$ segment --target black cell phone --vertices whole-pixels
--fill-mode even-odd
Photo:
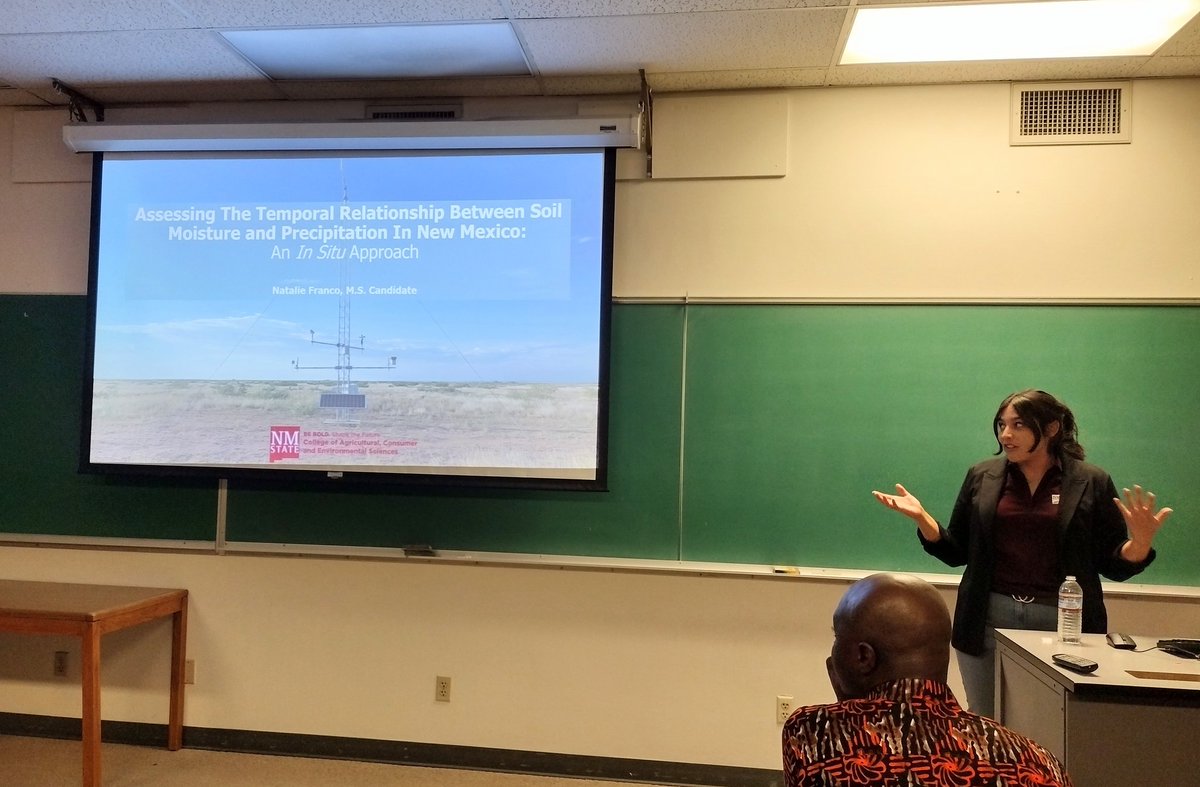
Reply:
[[[1117,649],[1122,649],[1131,650],[1136,648],[1136,643],[1130,635],[1118,632],[1109,632],[1106,636],[1107,641],[1110,646]]]
[[[1052,659],[1057,665],[1073,671],[1086,674],[1093,672],[1098,668],[1098,663],[1088,659],[1073,655],[1060,653],[1052,655]]]

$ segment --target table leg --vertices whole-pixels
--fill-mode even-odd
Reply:
[[[101,721],[100,698],[100,631],[96,624],[87,624],[82,639],[81,658],[82,680],[82,729],[83,783],[84,787],[99,787],[101,783]]]
[[[180,610],[172,615],[172,644],[168,735],[168,749],[174,751],[182,748],[183,712],[184,706],[187,611],[187,598],[185,595]]]

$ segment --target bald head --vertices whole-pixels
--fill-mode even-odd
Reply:
[[[875,574],[854,583],[843,596],[834,614],[834,646],[827,664],[831,682],[839,699],[863,697],[881,683],[902,678],[919,678],[946,681],[949,661],[951,624],[948,608],[933,586],[915,577],[899,574]]]

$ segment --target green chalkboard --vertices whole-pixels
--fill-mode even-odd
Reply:
[[[936,517],[947,518],[967,467],[996,451],[990,424],[1000,399],[1015,390],[1036,386],[1062,397],[1075,412],[1089,460],[1107,469],[1119,487],[1140,483],[1177,511],[1156,540],[1160,558],[1137,582],[1200,585],[1200,540],[1192,529],[1200,505],[1196,453],[1200,440],[1200,308],[1164,306],[1036,306],[714,305],[688,309],[682,556],[694,560],[937,572],[949,570],[923,553],[907,520],[881,507],[868,493],[903,483]]]
[[[231,541],[397,547],[422,543],[440,549],[570,555],[678,559],[680,525],[678,492],[682,358],[682,305],[616,306],[613,314],[608,492],[566,492],[501,490],[439,491],[385,487],[330,490],[326,487],[282,490],[278,487],[229,483],[227,539]]]
[[[903,482],[937,517],[947,516],[966,468],[995,451],[989,424],[1000,399],[1013,390],[1037,386],[1062,396],[1075,411],[1089,459],[1107,469],[1119,486],[1141,483],[1178,511],[1158,537],[1159,558],[1138,583],[1200,586],[1200,540],[1192,530],[1200,502],[1195,458],[1200,442],[1200,306],[768,305],[616,304],[613,311],[609,492],[435,489],[416,487],[229,483],[225,535],[230,542],[391,548],[423,543],[444,550],[940,572],[950,570],[922,553],[908,521],[876,504],[869,492]],[[82,296],[0,296],[0,357],[7,381],[0,395],[1,532],[213,541],[217,498],[215,482],[111,479],[77,475],[84,307]]]
[[[83,296],[0,296],[0,365],[4,379],[0,395],[0,532],[61,536],[214,541],[216,532],[216,482],[184,482],[162,479],[118,479],[77,474],[80,441],[85,305]]]

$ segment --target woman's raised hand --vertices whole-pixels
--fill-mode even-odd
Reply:
[[[1163,524],[1173,511],[1170,507],[1158,509],[1155,494],[1135,485],[1132,491],[1127,488],[1123,490],[1123,498],[1113,498],[1124,519],[1130,539],[1122,548],[1122,556],[1133,562],[1140,562],[1148,556],[1154,537]]]
[[[928,515],[919,500],[905,489],[904,485],[896,484],[896,494],[887,494],[877,491],[872,491],[873,496],[882,504],[889,509],[897,511],[912,519],[919,521]]]
[[[883,505],[892,510],[898,511],[915,522],[924,538],[930,542],[940,541],[941,535],[940,527],[936,521],[924,508],[918,499],[906,490],[904,486],[896,483],[896,494],[887,494],[877,491],[872,492],[873,496]]]

